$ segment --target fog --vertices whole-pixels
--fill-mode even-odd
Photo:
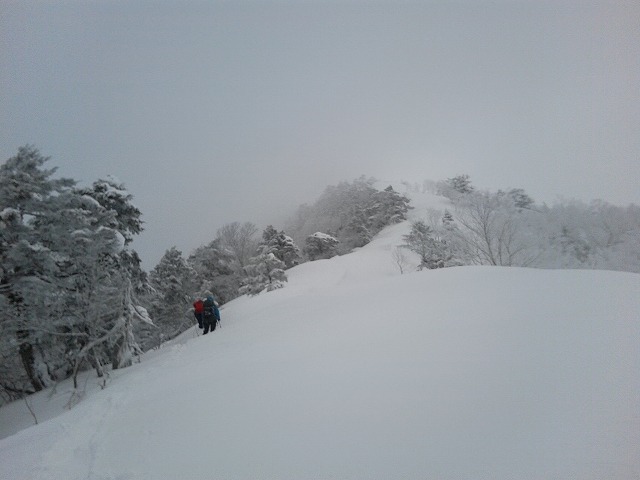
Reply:
[[[558,198],[601,199],[617,204],[640,203],[640,5],[636,2],[530,1],[506,0],[499,2],[462,2],[264,1],[259,2],[81,1],[3,2],[0,9],[0,161],[13,156],[20,145],[33,144],[59,168],[58,173],[86,184],[110,174],[124,182],[146,221],[145,231],[134,243],[148,269],[155,265],[166,249],[174,245],[186,253],[213,239],[218,228],[231,221],[250,221],[261,227],[279,223],[302,202],[313,202],[326,186],[365,175],[383,179],[438,180],[465,173],[479,189],[523,188],[537,201],[551,203]]]

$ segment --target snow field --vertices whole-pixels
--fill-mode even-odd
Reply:
[[[630,273],[477,267],[464,267],[400,274],[389,253],[409,227],[405,223],[384,230],[372,243],[349,255],[305,264],[288,271],[289,282],[283,289],[251,298],[243,297],[223,306],[221,330],[196,338],[191,330],[169,347],[147,354],[140,365],[118,372],[106,389],[93,392],[74,408],[46,422],[0,440],[0,478],[52,480],[297,479],[635,479],[640,475],[640,275]]]

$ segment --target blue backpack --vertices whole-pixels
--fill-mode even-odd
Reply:
[[[210,296],[205,299],[204,304],[204,315],[207,317],[213,316],[216,308],[214,298]]]

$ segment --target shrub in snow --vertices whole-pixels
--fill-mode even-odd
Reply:
[[[317,232],[306,238],[304,252],[310,261],[321,259],[327,259],[337,255],[337,250],[339,242],[335,237],[321,232]]]

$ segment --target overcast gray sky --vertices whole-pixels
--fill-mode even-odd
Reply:
[[[62,174],[87,184],[110,173],[124,182],[144,216],[146,230],[134,245],[150,269],[173,244],[185,253],[214,238],[217,228],[231,221],[252,221],[262,228],[304,202],[313,202],[327,185],[365,175],[384,179],[439,180],[466,172],[478,188],[523,188],[536,200],[551,203],[558,198],[602,199],[618,205],[640,202],[640,2],[602,1],[318,1],[1,1],[0,11],[0,162],[14,155],[21,144],[34,144]]]

